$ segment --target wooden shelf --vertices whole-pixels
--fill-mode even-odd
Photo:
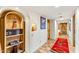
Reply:
[[[24,42],[23,41],[21,42],[17,43],[19,44],[8,46],[6,47],[7,49],[20,44]]]
[[[24,51],[22,50],[18,50],[18,53],[22,53]]]
[[[6,36],[6,38],[18,36],[22,35],[24,34],[16,34],[18,35],[14,35]]]
[[[19,51],[16,53],[20,52],[19,53],[24,51],[25,49],[25,22],[23,16],[20,12],[18,12],[15,10],[9,10],[7,11],[6,11],[1,14],[0,26],[1,28],[0,29],[1,33],[0,31],[0,36],[2,40],[0,41],[1,43],[1,50],[4,50],[1,52],[6,53],[10,52],[10,54],[12,49]],[[12,45],[9,45],[9,44],[12,40],[16,40],[15,41],[16,44]],[[15,45],[16,47],[17,48],[14,47]],[[5,16],[4,17],[4,15],[5,15]],[[17,41],[17,42],[16,43],[16,41]],[[19,47],[19,48],[18,49],[18,47]],[[21,49],[23,50],[20,50]]]
[[[22,29],[24,28],[13,28],[15,29],[9,28],[11,29],[5,29],[8,30],[13,30]]]
[[[23,50],[18,50],[17,54],[18,53],[23,53]],[[7,52],[10,53],[10,51]]]

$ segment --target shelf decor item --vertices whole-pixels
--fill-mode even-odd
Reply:
[[[18,39],[10,42],[9,43],[8,45],[14,45],[15,46],[19,44],[19,40]]]
[[[40,19],[40,29],[46,29],[46,18],[41,16]]]
[[[18,34],[22,34],[23,30],[21,29],[7,29],[6,32],[6,36],[14,35]]]
[[[11,53],[18,53],[17,45],[16,47],[15,45],[12,49]]]
[[[13,22],[12,29],[16,28],[17,26],[17,21],[15,19]]]

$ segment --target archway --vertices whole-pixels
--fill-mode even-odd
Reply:
[[[0,31],[2,31],[0,33],[1,37],[0,35],[1,39],[0,42],[1,40],[1,46],[2,52],[9,53],[13,53],[24,52],[25,50],[25,29],[24,20],[24,16],[19,12],[15,10],[6,10],[1,13],[0,22],[0,27],[1,27]]]

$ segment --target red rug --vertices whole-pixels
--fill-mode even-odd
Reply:
[[[51,51],[55,51],[59,53],[69,53],[69,48],[67,39],[63,38],[58,38],[54,45],[52,46]]]

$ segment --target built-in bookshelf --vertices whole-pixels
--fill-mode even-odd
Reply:
[[[1,46],[2,52],[7,53],[21,53],[25,51],[25,29],[24,20],[22,14],[18,12],[13,10],[8,10],[10,11],[6,11],[1,15],[0,24],[1,29],[0,27],[1,33],[0,33],[2,36],[0,40],[1,40]]]

